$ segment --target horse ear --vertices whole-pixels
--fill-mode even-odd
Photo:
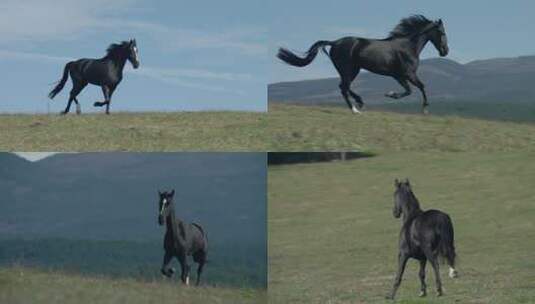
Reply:
[[[398,189],[400,185],[401,184],[399,180],[396,178],[395,181],[395,185]]]
[[[174,188],[170,193],[170,196],[173,197],[174,197],[175,192]]]
[[[162,194],[161,190],[158,190],[158,191],[159,196],[163,195]]]
[[[438,22],[436,22],[440,25],[442,25],[443,24],[442,19],[438,19]]]
[[[405,179],[405,184],[408,186],[410,186],[410,183],[408,178]]]

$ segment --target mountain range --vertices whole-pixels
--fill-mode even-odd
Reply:
[[[449,59],[437,58],[422,60],[418,72],[419,77],[425,84],[431,104],[438,101],[486,102],[491,103],[533,103],[535,99],[535,56],[523,56],[512,58],[498,58],[472,61],[464,64]],[[334,78],[275,83],[268,85],[268,102],[279,102],[297,104],[330,104],[345,105],[338,89],[339,79]],[[384,97],[384,94],[390,91],[399,91],[403,90],[394,79],[367,72],[361,72],[354,82],[352,86],[367,104],[398,103],[402,101],[397,101]],[[406,97],[403,101],[421,101],[421,96],[417,89],[413,87],[413,95]]]

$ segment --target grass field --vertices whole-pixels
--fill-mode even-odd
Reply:
[[[437,115],[403,114],[388,112],[369,111],[359,115],[353,115],[347,109],[340,107],[302,106],[279,105],[270,105],[269,113],[223,112],[145,113],[115,113],[109,116],[98,114],[70,115],[66,117],[41,115],[0,115],[0,151],[323,151],[356,150],[370,152],[396,151],[502,151],[535,150],[535,124],[506,122]]]
[[[144,282],[128,279],[110,279],[102,277],[90,277],[18,267],[0,268],[0,303],[16,304],[21,303],[141,303],[177,303],[186,304],[227,303],[231,304],[242,303],[266,303],[266,292],[262,290],[222,288],[216,287],[185,287],[176,282],[166,282],[162,281]]]
[[[446,152],[424,153],[390,152],[380,156],[343,162],[274,166],[269,167],[269,303],[393,303],[384,299],[392,285],[397,263],[397,245],[400,221],[392,216],[394,177],[409,177],[423,209],[440,209],[450,214],[453,220],[459,261],[457,267],[460,277],[454,280],[447,277],[447,267],[441,268],[445,297],[436,298],[434,279],[431,268],[427,269],[428,296],[424,299],[418,298],[419,282],[417,276],[418,262],[410,260],[395,303],[532,303],[535,298],[535,193],[535,155],[531,153],[450,153]]]
[[[354,115],[344,107],[296,106],[273,104],[269,109],[270,151],[326,151],[355,150],[371,152],[394,151],[492,151],[535,150],[535,124],[503,122],[464,118],[453,116],[424,116],[420,114],[403,114],[371,111],[358,115]]]
[[[260,139],[266,138],[267,118],[266,113],[239,112],[171,112],[169,113],[114,113],[110,115],[98,114],[84,114],[79,116],[72,114],[66,116],[52,115],[0,115],[0,151],[163,151],[237,151],[262,150],[266,143]]]

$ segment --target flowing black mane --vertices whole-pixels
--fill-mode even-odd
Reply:
[[[434,22],[421,15],[414,15],[409,17],[402,19],[399,23],[389,34],[388,38],[393,38],[404,37],[412,35],[417,33],[421,31],[430,24]]]
[[[117,58],[124,54],[125,54],[125,50],[129,47],[129,42],[125,41],[123,41],[119,44],[115,43],[109,45],[109,46],[106,50],[107,54],[106,54],[105,58]]]
[[[403,184],[401,184],[400,189],[399,187],[400,192],[398,192],[404,196],[404,200],[408,209],[411,211],[413,211],[421,208],[418,200],[409,185]]]

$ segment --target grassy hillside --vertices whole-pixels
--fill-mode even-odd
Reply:
[[[459,262],[457,268],[461,277],[455,280],[448,278],[446,267],[441,268],[445,297],[436,298],[434,279],[430,268],[427,269],[428,298],[419,300],[418,262],[409,261],[396,303],[531,303],[535,297],[535,263],[532,255],[535,250],[535,190],[532,185],[535,178],[535,154],[525,153],[393,153],[345,162],[278,166],[269,167],[269,289],[271,303],[393,303],[383,299],[392,286],[397,263],[397,245],[400,222],[392,216],[394,177],[410,177],[415,193],[424,209],[442,209],[453,218]]]
[[[368,111],[360,115],[353,115],[348,109],[340,107],[294,106],[275,104],[269,108],[270,151],[294,151],[359,150],[375,152],[390,151],[490,151],[535,150],[535,124],[490,121],[449,116],[410,114],[400,114],[385,112]]]
[[[181,286],[175,282],[168,282],[161,280],[156,280],[152,282],[142,282],[130,279],[111,279],[103,277],[89,277],[63,273],[37,270],[29,268],[14,267],[0,269],[0,303],[101,303],[179,303],[184,304],[227,303],[231,304],[240,303],[266,303],[266,292],[262,290],[209,287],[202,287],[198,288]]]
[[[98,114],[69,115],[64,117],[57,115],[0,115],[0,150],[5,151],[159,151],[227,151],[262,150],[265,145],[261,139],[266,137],[267,117],[266,113],[232,112],[172,112],[170,113],[114,113],[109,116]]]
[[[375,152],[398,150],[424,151],[486,151],[535,150],[535,124],[492,121],[443,115],[398,114],[390,112],[368,111],[360,115],[353,115],[344,107],[298,106],[270,104],[269,114],[261,113],[211,112],[189,113],[120,113],[109,116],[98,114],[65,117],[40,115],[0,115],[0,150],[9,151],[214,151],[317,151],[359,150]]]
[[[127,278],[148,281],[161,277],[160,268],[164,252],[161,240],[137,242],[131,241],[106,241],[48,238],[46,239],[0,239],[0,267],[9,267],[15,265],[31,267],[37,267],[57,271],[62,271],[92,276],[103,276],[117,278]],[[266,245],[256,249],[256,244],[218,244],[217,240],[209,244],[208,262],[204,269],[202,280],[203,284],[231,287],[264,288],[267,284]],[[189,262],[193,270],[194,277],[196,277],[197,264],[190,258]],[[180,265],[176,259],[171,262],[170,266],[180,270]]]

